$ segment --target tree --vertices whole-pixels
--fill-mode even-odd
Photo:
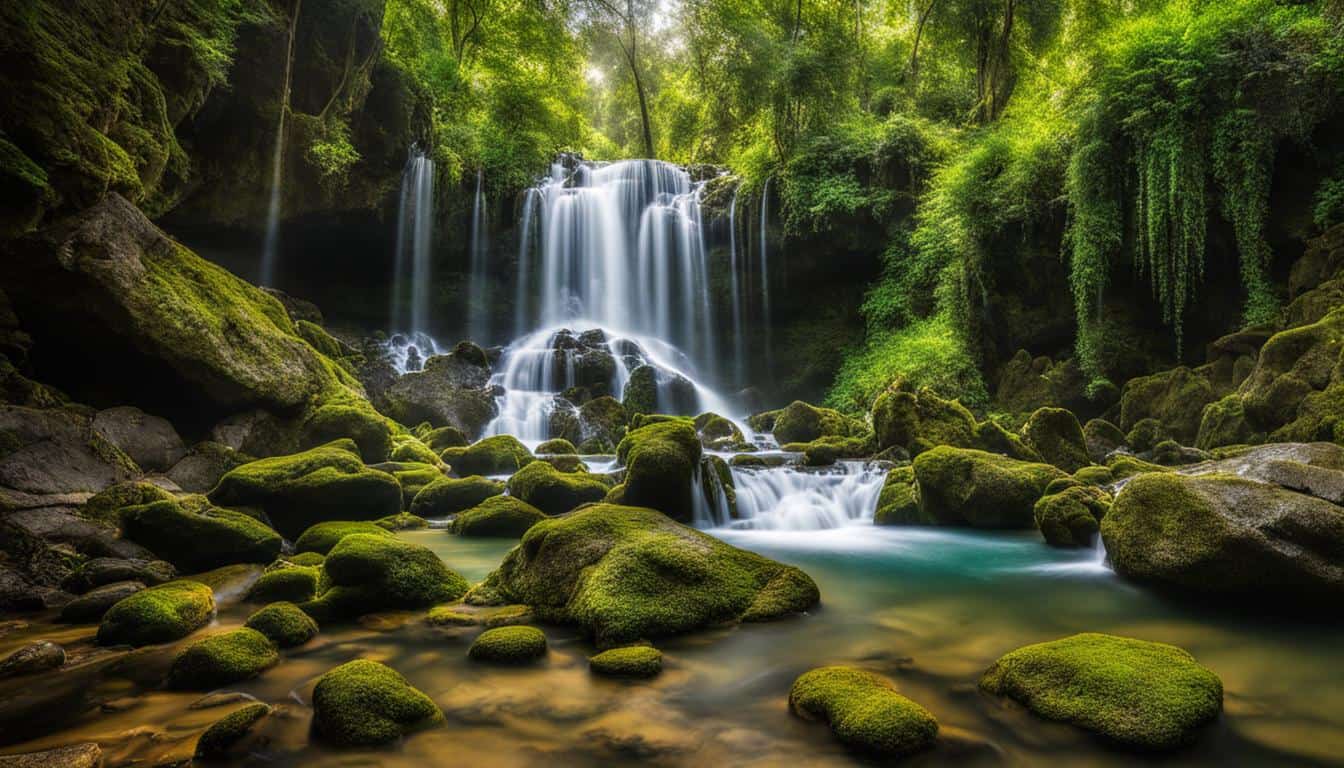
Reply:
[[[593,22],[608,27],[619,46],[632,77],[639,106],[645,157],[654,157],[655,153],[652,132],[648,97],[640,62],[639,46],[641,35],[640,20],[649,18],[653,11],[653,3],[649,0],[623,0],[585,0]]]

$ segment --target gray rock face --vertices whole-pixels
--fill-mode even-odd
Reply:
[[[31,494],[53,494],[100,491],[114,483],[130,479],[138,474],[138,469],[129,457],[95,431],[89,418],[69,410],[41,410],[0,405],[0,486]]]
[[[141,468],[152,471],[165,471],[184,457],[187,451],[185,444],[170,422],[131,406],[122,406],[101,411],[93,418],[93,429],[132,458]]]
[[[65,663],[66,654],[63,648],[55,643],[43,640],[22,648],[0,660],[0,678],[5,678],[31,674],[59,667]]]
[[[188,453],[165,472],[167,477],[183,490],[190,493],[205,493],[211,490],[228,471],[248,461],[248,457],[220,443],[212,442],[203,442],[192,447]]]
[[[0,756],[0,768],[96,768],[102,764],[103,758],[101,748],[95,743],[90,742],[38,752],[7,756]]]
[[[449,355],[439,355],[429,358],[421,371],[404,374],[389,386],[380,401],[375,403],[387,415],[405,424],[430,423],[433,427],[453,426],[472,438],[478,437],[484,427],[498,412],[493,389],[489,386],[490,370],[483,354],[472,354],[480,350],[472,345],[470,350],[457,349]]]
[[[114,605],[121,600],[144,589],[146,585],[137,581],[120,581],[97,587],[67,603],[61,610],[60,621],[71,623],[96,623]]]
[[[0,611],[31,611],[40,610],[46,606],[41,592],[24,576],[13,569],[0,565]]]
[[[146,549],[130,541],[119,538],[116,531],[107,526],[79,517],[72,508],[49,507],[15,511],[5,517],[5,522],[20,529],[29,535],[41,539],[49,544],[65,544],[86,555],[97,557],[130,558],[152,558],[152,554]]]

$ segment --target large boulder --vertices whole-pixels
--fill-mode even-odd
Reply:
[[[1110,494],[1101,488],[1088,485],[1074,485],[1043,497],[1033,506],[1036,525],[1049,545],[1063,547],[1087,547],[1092,546],[1100,529],[1100,523],[1109,509],[1112,500]]]
[[[140,646],[174,641],[186,636],[209,623],[215,612],[215,604],[211,588],[196,581],[177,580],[137,592],[115,604],[103,616],[96,638],[98,645],[125,645]]]
[[[72,409],[42,410],[13,406],[0,406],[0,486],[31,494],[62,494],[79,492],[94,493],[137,476],[140,472],[133,460],[94,429],[91,418]]]
[[[682,415],[693,415],[699,411],[699,396],[693,382],[678,373],[645,363],[632,370],[622,393],[622,404],[628,415],[659,413]]]
[[[1211,474],[1192,477],[1174,473],[1150,473],[1136,476],[1123,487],[1100,527],[1112,567],[1125,577],[1187,593],[1236,599],[1261,598],[1269,605],[1283,607],[1320,599],[1337,599],[1344,594],[1344,514],[1336,504],[1274,485],[1227,474]]]
[[[608,485],[597,476],[584,472],[561,472],[547,462],[536,461],[521,469],[508,480],[507,487],[509,494],[535,507],[548,515],[561,515],[582,504],[602,500],[609,490]]]
[[[365,467],[352,440],[341,440],[296,454],[259,460],[236,468],[225,475],[209,496],[212,502],[225,507],[260,507],[279,532],[289,537],[296,537],[311,525],[324,520],[371,520],[397,514],[402,508],[402,488],[392,475]]]
[[[270,563],[279,555],[283,543],[280,535],[265,524],[242,512],[215,507],[205,497],[197,496],[127,508],[121,515],[124,536],[144,546],[160,558],[186,573],[200,572],[236,563]]]
[[[409,684],[404,677],[391,668],[374,661],[359,659],[342,665],[326,673],[319,679],[313,692],[314,730],[322,739],[339,746],[368,747],[395,741],[413,730],[443,721],[443,714],[427,696]]]
[[[1070,473],[1091,464],[1083,431],[1077,419],[1072,412],[1061,408],[1043,407],[1032,413],[1022,429],[1022,436],[1027,445],[1039,453],[1044,461]]]
[[[939,728],[937,721],[925,708],[898,693],[895,685],[888,679],[868,671],[851,667],[834,666],[814,669],[797,678],[791,687],[788,700],[790,711],[803,718],[821,720],[827,723],[841,742],[863,753],[890,758],[902,756],[928,748],[934,744]]]
[[[823,437],[858,437],[867,432],[866,426],[861,422],[832,409],[817,407],[801,401],[793,401],[775,416],[773,435],[780,444],[810,442]]]
[[[179,652],[170,667],[167,683],[170,688],[207,690],[243,681],[256,676],[280,661],[276,646],[267,636],[252,628],[244,627],[212,635],[194,642]]]
[[[1153,418],[1162,425],[1166,434],[1182,444],[1195,444],[1205,406],[1216,401],[1218,396],[1208,378],[1197,371],[1183,366],[1146,376],[1130,379],[1124,386],[1121,396],[1120,428],[1128,433],[1142,420]]]
[[[300,606],[320,622],[353,617],[381,611],[425,608],[459,599],[467,590],[468,583],[450,568],[430,549],[392,537],[363,534],[354,534],[342,538],[324,559],[317,598]]]
[[[1171,750],[1193,741],[1201,727],[1217,718],[1222,708],[1223,687],[1220,679],[1183,650],[1174,646],[1103,634],[1087,633],[1017,649],[1000,658],[981,678],[980,687],[987,692],[1013,698],[1043,718],[1065,722],[1094,733],[1116,746],[1143,751]]]
[[[808,609],[820,599],[816,584],[802,571],[731,546],[711,536],[679,524],[653,509],[598,504],[534,525],[472,597],[502,603],[526,603],[543,619],[578,625],[601,645],[616,645],[636,640],[682,633],[723,622],[768,620]]]
[[[520,441],[509,435],[497,435],[482,439],[468,447],[451,461],[452,467],[460,476],[479,475],[511,474],[535,460],[532,454]]]
[[[1056,467],[1046,464],[1025,462],[977,450],[940,446],[920,454],[914,461],[914,470],[919,489],[919,507],[922,517],[942,525],[961,525],[982,528],[1031,528],[1035,525],[1034,506],[1051,481],[1068,476]]]
[[[205,441],[192,446],[183,457],[167,470],[166,477],[184,491],[191,493],[207,493],[217,485],[219,480],[229,471],[255,459],[222,444],[210,441]]]
[[[1237,391],[1250,432],[1266,433],[1269,440],[1277,442],[1325,440],[1339,442],[1344,436],[1344,367],[1339,365],[1344,337],[1344,306],[1331,311],[1317,322],[1275,334],[1263,347],[1253,370]],[[1206,431],[1205,443],[1213,442]]]
[[[898,446],[914,456],[939,444],[968,448],[978,446],[976,420],[969,410],[956,401],[943,400],[927,388],[916,390],[901,380],[878,396],[874,402],[872,413],[872,421],[879,451]]]
[[[92,421],[92,428],[128,455],[143,469],[160,472],[166,471],[186,455],[186,445],[170,422],[131,406],[121,406],[99,411]]]
[[[453,520],[449,529],[454,534],[471,537],[496,537],[519,538],[529,529],[547,517],[545,513],[528,503],[512,496],[500,495],[487,499],[478,505],[459,514]]]
[[[410,508],[411,513],[422,518],[443,518],[477,506],[488,499],[504,492],[505,483],[476,475],[461,478],[453,478],[441,477],[423,488],[415,497]]]
[[[624,504],[658,509],[674,519],[688,522],[693,519],[695,504],[694,494],[699,492],[694,483],[702,452],[701,443],[694,427],[687,421],[665,421],[644,425],[627,433],[618,447],[617,460],[627,468],[623,494]]]
[[[602,396],[589,401],[580,406],[577,412],[579,440],[576,445],[591,448],[607,446],[605,451],[582,451],[586,453],[595,452],[610,452],[624,436],[629,419],[626,409],[618,400],[609,396]]]
[[[486,424],[498,414],[495,397],[490,385],[490,367],[484,356],[475,354],[480,349],[470,345],[449,354],[429,357],[422,370],[404,374],[391,384],[383,394],[380,409],[389,416],[405,424],[429,423],[433,427],[453,426],[468,436],[478,436]]]

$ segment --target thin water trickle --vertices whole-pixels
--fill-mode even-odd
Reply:
[[[397,248],[392,296],[391,329],[413,335],[428,335],[431,329],[430,306],[430,290],[432,286],[432,251],[435,213],[434,190],[435,165],[432,159],[417,145],[413,144],[403,173],[398,218]],[[408,309],[406,300],[408,293],[410,300]]]
[[[488,343],[490,330],[487,288],[488,272],[488,231],[487,208],[484,197],[483,170],[477,169],[470,237],[470,262],[468,311],[468,338],[483,345]]]
[[[258,282],[262,286],[274,287],[279,243],[279,223],[282,201],[283,169],[286,133],[286,121],[290,100],[295,33],[301,7],[301,0],[295,0],[289,26],[285,69],[273,152],[271,182],[268,205],[267,222]]]

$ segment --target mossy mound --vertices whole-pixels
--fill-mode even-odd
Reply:
[[[912,466],[892,468],[885,479],[874,516],[874,524],[879,525],[915,525],[936,524],[935,520],[927,517],[921,512],[919,504],[919,491]]]
[[[1126,436],[1126,443],[1132,450],[1145,453],[1152,450],[1156,445],[1171,438],[1170,434],[1161,422],[1153,418],[1146,418],[1135,423]]]
[[[1100,524],[1111,505],[1111,496],[1103,490],[1094,486],[1077,485],[1043,497],[1033,506],[1036,524],[1048,544],[1060,547],[1088,547],[1093,545],[1100,530]]]
[[[424,518],[443,518],[474,507],[492,497],[502,494],[505,488],[505,483],[477,475],[473,475],[459,479],[443,477],[436,480],[420,491],[412,502],[410,509],[411,514]]]
[[[1128,433],[1142,420],[1152,418],[1163,426],[1168,436],[1184,444],[1193,444],[1196,439],[1205,406],[1218,399],[1208,378],[1197,371],[1183,366],[1146,376],[1130,379],[1122,389],[1120,427]],[[1145,450],[1131,441],[1130,445],[1136,450]]]
[[[1114,480],[1118,481],[1133,477],[1140,474],[1151,473],[1165,473],[1175,471],[1170,468],[1144,461],[1134,456],[1125,454],[1117,454],[1112,457],[1107,466]]]
[[[1103,486],[1112,483],[1115,479],[1111,470],[1106,466],[1095,466],[1082,467],[1073,474],[1073,478],[1080,483],[1086,485]]]
[[[100,645],[126,645],[139,646],[170,642],[184,637],[209,623],[214,615],[215,607],[212,589],[195,581],[178,580],[142,590],[113,605],[104,615],[97,633],[96,642]]]
[[[576,453],[576,448],[570,441],[563,438],[555,438],[557,439],[548,440],[537,446],[536,453],[540,454],[563,455]]]
[[[1021,430],[1024,441],[1040,455],[1044,461],[1070,473],[1091,464],[1082,428],[1073,413],[1065,409],[1045,407],[1034,411]]]
[[[375,521],[375,525],[388,531],[418,530],[429,527],[429,521],[406,511],[398,514],[380,519]]]
[[[360,402],[356,405],[335,403],[324,405],[316,409],[304,424],[302,447],[307,448],[317,447],[345,438],[352,440],[356,445],[362,458],[371,463],[385,461],[392,455],[394,446],[393,425],[388,419],[375,411],[365,403]]]
[[[253,602],[268,602],[279,601],[302,602],[310,600],[316,595],[321,570],[320,562],[313,566],[305,566],[297,564],[286,564],[279,567],[268,568],[249,589],[246,599]]]
[[[1087,633],[1020,648],[1000,658],[981,678],[980,687],[989,693],[1009,696],[1044,718],[1062,721],[1093,732],[1118,745],[1139,750],[1168,750],[1191,742],[1201,726],[1215,719],[1221,711],[1223,689],[1220,679],[1183,650],[1174,646],[1103,634]]]
[[[245,627],[255,630],[264,635],[279,648],[295,647],[306,643],[318,634],[319,628],[316,622],[293,603],[281,601],[272,603],[253,613],[245,622]]]
[[[766,620],[806,610],[820,599],[816,584],[800,570],[729,545],[713,537],[677,523],[653,509],[598,504],[536,524],[482,586],[505,602],[529,604],[541,618],[580,626],[603,645],[622,644],[642,639],[682,633],[722,622]]]
[[[527,626],[503,626],[487,630],[477,637],[468,650],[468,657],[476,661],[507,664],[525,664],[545,656],[547,649],[545,634],[535,627]]]
[[[542,511],[522,500],[511,496],[495,496],[470,509],[460,513],[454,518],[449,528],[450,532],[464,536],[519,538],[530,528],[548,517]]]
[[[376,662],[362,659],[344,664],[324,674],[315,686],[313,694],[314,729],[325,741],[342,746],[376,746],[394,741],[415,729],[441,722],[444,716],[433,701],[408,683],[404,677],[391,668]]]
[[[325,556],[337,544],[346,536],[356,534],[366,534],[375,536],[394,537],[390,531],[374,522],[358,521],[327,521],[310,526],[295,542],[295,550],[300,553],[314,552]]]
[[[402,490],[402,507],[408,509],[419,492],[437,480],[446,478],[436,457],[434,464],[415,461],[390,461],[374,465],[370,468],[392,475],[398,482]]]
[[[875,399],[872,411],[872,421],[879,451],[896,446],[906,450],[913,456],[936,445],[950,445],[958,447],[977,447],[976,421],[973,415],[957,401],[944,400],[928,389],[916,390],[905,381],[899,381]]]
[[[142,506],[124,509],[121,513],[124,537],[145,547],[183,572],[198,572],[236,563],[270,563],[280,552],[283,542],[279,534],[266,525],[243,513],[211,506],[202,496],[194,499],[159,501]]]
[[[780,411],[775,417],[773,425],[773,434],[779,443],[807,443],[822,437],[848,437],[861,435],[868,430],[863,423],[832,409],[817,407],[801,401],[794,401]]]
[[[441,454],[445,449],[459,447],[467,447],[471,442],[462,431],[452,426],[445,426],[430,430],[421,435],[421,441],[437,454]]]
[[[1102,419],[1090,419],[1083,428],[1084,442],[1090,459],[1098,464],[1105,463],[1107,456],[1117,449],[1127,446],[1125,434],[1116,425]]]
[[[815,669],[803,674],[794,682],[789,694],[789,710],[800,717],[827,722],[838,739],[851,748],[876,756],[894,757],[910,754],[929,747],[935,742],[939,727],[936,719],[924,708],[899,693],[891,681],[874,673],[850,667],[833,666]]]
[[[514,473],[534,460],[530,451],[514,437],[507,435],[497,435],[480,440],[468,447],[452,463],[452,468],[460,475],[498,475]]]
[[[601,652],[589,658],[590,671],[595,674],[608,677],[635,678],[653,678],[662,672],[662,652],[653,647],[640,645],[615,648]]]
[[[80,509],[81,516],[93,520],[104,522],[117,527],[121,526],[121,517],[123,510],[164,501],[173,501],[175,497],[158,486],[146,481],[127,481],[112,485],[89,498]]]
[[[693,481],[702,453],[699,437],[691,423],[683,421],[669,421],[644,425],[627,433],[617,448],[617,460],[627,468],[622,503],[658,509],[676,520],[691,521],[694,513],[693,494],[696,490]]]
[[[914,461],[914,473],[919,485],[919,506],[922,517],[944,525],[964,525],[982,528],[1030,528],[1035,526],[1033,507],[1050,482],[1066,475],[1052,465],[1024,462],[976,450],[940,446],[920,454]]]
[[[1042,456],[1016,433],[1010,431],[997,421],[992,419],[977,424],[975,432],[975,447],[988,452],[1001,454],[1019,460],[1040,463],[1044,463]]]
[[[609,486],[598,477],[584,472],[561,472],[549,463],[538,461],[532,463],[515,473],[508,481],[506,486],[509,494],[528,503],[548,515],[559,515],[569,511],[582,504],[601,501],[609,490]]]
[[[315,552],[303,552],[285,556],[280,560],[294,565],[316,567],[321,565],[325,557],[323,554]]]
[[[234,745],[240,741],[259,723],[273,711],[269,705],[259,702],[246,705],[215,722],[201,735],[197,742],[195,753],[197,759],[208,760],[221,759],[227,757]]]
[[[534,619],[531,609],[526,605],[476,606],[459,603],[449,605],[437,606],[429,611],[426,617],[426,623],[439,627],[456,627],[479,626],[489,628],[529,623]]]
[[[441,462],[437,453],[413,435],[402,434],[394,437],[392,450],[388,455],[388,461],[396,462],[428,465],[436,468]]]
[[[189,645],[175,657],[168,675],[168,684],[170,688],[206,690],[252,678],[279,662],[276,646],[267,636],[252,628],[244,627],[204,638]]]
[[[355,534],[343,538],[324,559],[317,598],[300,606],[319,621],[352,617],[385,610],[429,608],[434,605],[459,599],[470,586],[462,577],[447,567],[435,553],[427,548],[391,537],[365,534]]]
[[[365,467],[353,442],[340,440],[301,453],[264,459],[228,471],[209,495],[212,502],[225,506],[254,506],[263,509],[276,528],[285,536],[296,536],[313,524],[326,520],[372,520],[398,513],[402,508],[402,490],[396,479],[389,474]]]

